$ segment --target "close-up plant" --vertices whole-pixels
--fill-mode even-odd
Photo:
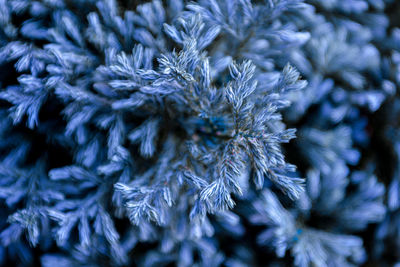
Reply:
[[[400,56],[400,2],[393,0],[198,0],[0,0],[0,266],[180,266],[222,266],[233,267],[256,266],[400,266]]]

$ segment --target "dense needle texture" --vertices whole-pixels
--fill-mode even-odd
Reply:
[[[400,266],[400,94],[400,3],[394,0],[148,0],[0,0],[0,266],[42,266],[46,267],[93,266],[221,266],[234,267],[257,266],[341,267],[352,266]]]

